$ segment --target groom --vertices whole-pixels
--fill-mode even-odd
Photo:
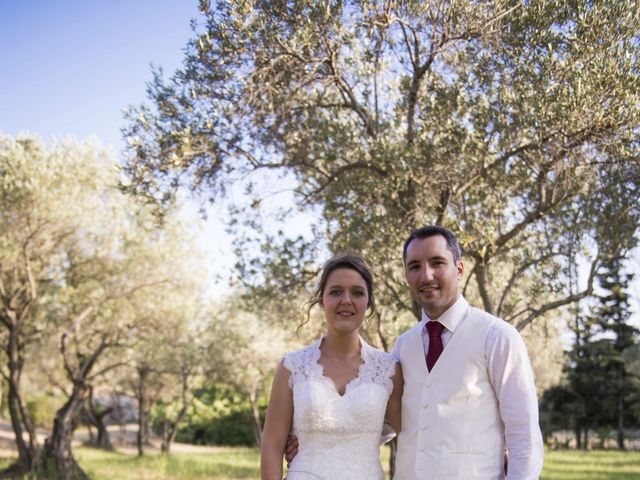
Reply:
[[[402,401],[402,429],[398,437],[395,480],[496,480],[504,478],[503,463],[505,447],[508,452],[508,480],[533,480],[538,478],[542,469],[543,449],[539,426],[536,392],[526,348],[517,330],[504,321],[470,306],[458,290],[464,271],[459,244],[453,232],[438,226],[428,226],[413,231],[404,244],[403,255],[406,278],[413,297],[422,306],[422,321],[397,338],[393,353],[402,366],[404,385]]]

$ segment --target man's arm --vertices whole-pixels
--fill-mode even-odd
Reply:
[[[288,466],[293,460],[298,452],[298,439],[294,434],[290,433],[288,436],[285,448],[285,457]]]
[[[500,413],[505,427],[505,439],[508,452],[508,480],[537,480],[541,473],[543,461],[543,443],[539,425],[537,396],[531,367],[525,344],[517,330],[506,322],[497,322],[490,330],[485,347],[489,375],[498,400]]]

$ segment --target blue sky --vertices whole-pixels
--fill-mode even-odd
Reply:
[[[55,136],[72,135],[79,139],[94,135],[105,145],[120,149],[122,144],[119,130],[123,123],[122,110],[130,104],[144,101],[145,83],[151,79],[150,64],[162,66],[169,74],[180,64],[183,48],[191,33],[190,19],[198,16],[197,0],[0,0],[0,132],[13,135],[23,132],[35,133],[48,143]]]
[[[57,138],[71,136],[79,140],[94,136],[106,147],[110,147],[114,159],[120,159],[123,146],[120,131],[124,124],[123,112],[129,105],[144,102],[146,83],[151,80],[151,64],[162,67],[169,77],[181,63],[186,42],[192,36],[191,19],[200,19],[197,0],[0,0],[0,133],[16,136],[21,133],[36,134],[48,144]],[[232,253],[231,237],[224,231],[228,205],[223,201],[208,208],[208,217],[198,244],[207,252],[212,273],[223,278],[216,284],[225,291],[235,259]],[[305,222],[291,223],[286,229],[305,231]],[[186,209],[192,212],[198,208],[195,202],[187,202]]]
[[[0,0],[0,132],[14,136],[23,133],[36,134],[48,144],[58,138],[70,136],[80,140],[94,135],[104,147],[109,147],[114,159],[120,159],[123,143],[119,129],[124,125],[123,111],[129,105],[145,101],[146,84],[151,78],[151,64],[162,67],[168,76],[181,64],[184,46],[191,35],[190,20],[198,16],[198,1],[192,0]],[[223,278],[217,285],[226,291],[226,281],[235,259],[231,253],[231,239],[224,231],[225,204],[212,206],[199,243],[208,255],[212,274]],[[186,205],[187,210],[196,211],[193,201]]]

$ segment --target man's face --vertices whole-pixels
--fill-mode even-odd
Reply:
[[[437,319],[457,300],[459,292],[459,282],[463,275],[464,269],[462,261],[454,262],[452,253],[447,246],[446,239],[441,235],[435,235],[422,239],[415,239],[408,245],[405,262],[405,270],[407,281],[413,297],[421,306],[430,319]]]

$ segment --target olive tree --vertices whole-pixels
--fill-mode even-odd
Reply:
[[[468,273],[464,291],[487,310],[522,328],[561,307],[580,301],[591,293],[596,272],[608,252],[635,244],[640,206],[638,39],[640,20],[637,1],[521,1],[400,2],[320,1],[200,2],[202,16],[195,20],[193,38],[188,42],[182,67],[167,79],[157,70],[148,87],[149,103],[130,108],[124,134],[128,144],[127,189],[157,206],[170,204],[176,191],[185,186],[214,202],[227,192],[232,181],[243,181],[249,194],[266,181],[273,187],[268,195],[252,195],[249,208],[236,210],[231,222],[242,241],[241,278],[249,287],[263,286],[266,276],[274,288],[267,296],[314,277],[320,247],[332,252],[351,250],[363,254],[376,269],[381,304],[389,307],[379,329],[382,344],[396,328],[402,311],[419,313],[404,284],[400,256],[402,241],[411,229],[426,224],[440,224],[455,230],[461,241]],[[283,175],[293,186],[295,207],[318,214],[313,234],[292,239],[268,234],[246,212],[260,210],[280,187],[273,175]],[[570,269],[580,262],[590,266],[578,289],[569,288]]]

